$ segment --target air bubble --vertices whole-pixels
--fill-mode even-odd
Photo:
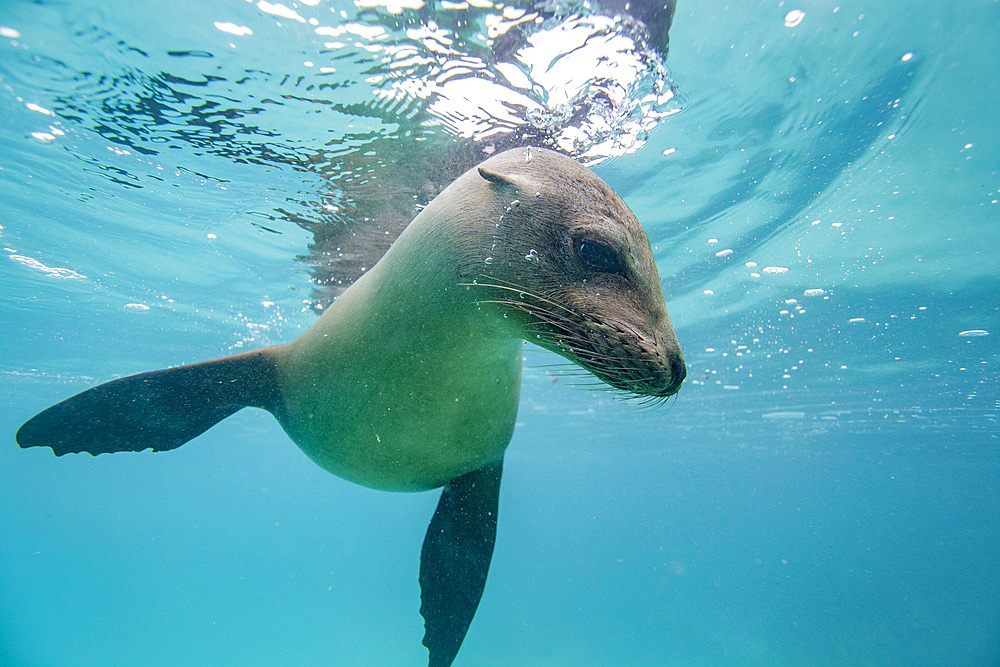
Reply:
[[[784,21],[784,25],[790,28],[798,26],[801,23],[805,16],[805,12],[798,9],[787,12]]]

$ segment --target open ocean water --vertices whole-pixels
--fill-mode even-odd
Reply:
[[[529,345],[518,427],[506,458],[496,551],[483,599],[456,665],[999,665],[1000,661],[1000,167],[1000,3],[993,0],[679,2],[666,49],[632,49],[625,20],[602,21],[598,5],[384,1],[1,1],[0,6],[0,500],[0,665],[425,665],[417,579],[421,540],[439,494],[378,493],[335,478],[308,461],[264,411],[244,410],[179,450],[94,457],[18,449],[13,433],[33,413],[101,381],[289,340],[313,323],[338,276],[320,276],[317,259],[349,248],[352,235],[317,250],[319,235],[364,224],[367,207],[415,211],[451,179],[456,144],[478,154],[527,126],[548,128],[547,140],[581,157],[627,201],[647,229],[689,370],[684,389],[665,406],[644,409],[549,368],[561,359]],[[599,88],[581,121],[572,101]]]

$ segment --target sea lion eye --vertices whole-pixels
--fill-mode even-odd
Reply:
[[[580,240],[575,243],[576,254],[590,268],[596,271],[613,274],[624,275],[625,268],[618,254],[608,245],[592,240]]]

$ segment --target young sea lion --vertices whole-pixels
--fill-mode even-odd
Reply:
[[[453,182],[414,219],[382,259],[339,297],[303,335],[289,343],[196,364],[130,376],[95,387],[43,411],[21,427],[16,436],[21,447],[50,446],[57,455],[73,452],[103,453],[177,448],[244,406],[270,410],[296,444],[317,464],[340,477],[374,488],[409,492],[445,486],[422,548],[420,578],[422,606],[431,665],[449,665],[457,653],[481,597],[493,549],[503,455],[513,433],[520,389],[522,340],[528,340],[571,359],[617,389],[634,396],[667,397],[677,392],[686,373],[682,353],[668,317],[649,242],[634,215],[606,184],[576,161],[546,149],[511,149],[489,159]]]

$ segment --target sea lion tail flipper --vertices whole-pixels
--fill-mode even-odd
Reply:
[[[421,591],[421,613],[425,621],[425,635],[422,643],[429,649],[429,667],[446,667],[451,665],[463,641],[483,593],[495,542],[499,493],[503,460],[454,479],[446,485],[428,529],[422,547],[419,580]]]
[[[141,451],[148,448],[163,451],[178,447],[243,407],[254,406],[276,412],[282,404],[271,347],[200,363],[138,374],[108,382],[76,395],[43,411],[21,426],[15,438],[21,447],[49,446],[57,456],[69,453],[86,452],[94,455],[122,451]]]

